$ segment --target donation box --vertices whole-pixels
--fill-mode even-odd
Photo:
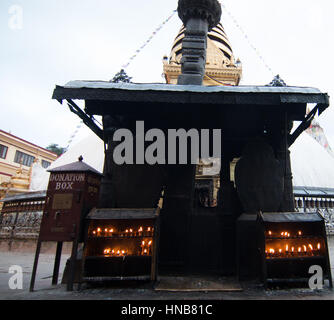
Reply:
[[[41,224],[39,240],[44,241],[70,242],[75,240],[79,242],[83,242],[82,225],[85,217],[92,208],[97,206],[99,194],[100,183],[102,175],[97,171],[82,161],[83,157],[79,157],[79,161],[60,167],[49,170],[50,175],[45,206]]]

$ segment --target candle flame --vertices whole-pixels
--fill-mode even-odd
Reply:
[[[123,256],[127,254],[127,250],[121,249],[123,250],[119,249],[120,250],[115,251],[115,250],[116,249],[107,248],[105,249],[104,250],[104,255],[114,255],[115,253],[116,252],[116,255],[119,255],[117,256],[123,255]]]
[[[307,248],[305,244],[304,246],[303,244],[304,252],[307,252]]]
[[[109,232],[112,233],[113,233],[113,229],[110,229]]]
[[[317,245],[318,250],[320,250],[321,246],[321,244],[319,242]]]
[[[302,249],[301,247],[298,247],[298,251],[299,253],[303,250]]]
[[[101,232],[101,228],[97,228],[97,232]]]
[[[110,254],[111,249],[110,248],[106,248],[104,251],[104,253],[105,255]]]
[[[289,247],[290,246],[286,245],[286,251],[289,251]]]
[[[308,245],[311,250],[313,250],[313,246],[310,244]]]

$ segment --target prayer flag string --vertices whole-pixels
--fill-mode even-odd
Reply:
[[[260,52],[257,47],[256,48],[250,40],[249,37],[243,29],[236,19],[223,3],[221,3],[221,6],[226,12],[232,20],[236,26],[240,31],[250,46],[255,52],[258,57],[263,63],[267,69],[273,76],[275,75],[273,71],[269,65],[268,65]]]
[[[173,10],[172,14],[166,19],[155,29],[147,40],[142,44],[140,48],[135,51],[135,54],[130,57],[127,63],[122,66],[122,70],[123,68],[125,70],[131,63],[152,40],[158,33],[173,17],[177,11],[178,10]]]

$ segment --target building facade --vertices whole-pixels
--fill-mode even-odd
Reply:
[[[58,155],[44,148],[38,146],[34,144],[5,131],[0,130],[0,199],[9,194],[15,194],[29,191],[31,170],[33,164],[38,162],[45,168],[51,165],[52,162],[57,159]]]

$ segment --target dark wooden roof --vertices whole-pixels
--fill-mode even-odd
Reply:
[[[204,86],[184,85],[150,84],[114,83],[99,81],[73,81],[63,86],[56,86],[52,98],[61,101],[65,99],[100,100],[105,100],[118,102],[155,103],[188,104],[217,104],[221,105],[228,104],[248,104],[275,105],[285,103],[317,103],[325,106],[329,106],[329,99],[327,94],[320,92],[317,88],[297,87],[280,87],[258,86],[214,86],[208,87]]]
[[[48,170],[48,172],[54,173],[59,172],[91,172],[98,175],[102,175],[101,173],[82,161],[78,161],[66,165],[54,168]]]
[[[303,213],[295,212],[293,213],[262,213],[261,216],[263,221],[266,222],[276,223],[289,222],[319,222],[323,221],[323,219],[317,212],[311,213]]]
[[[2,202],[23,201],[32,200],[30,201],[36,200],[40,200],[45,198],[46,196],[46,192],[44,189],[43,191],[29,192],[13,195],[9,195],[4,198],[5,199],[0,200]]]
[[[285,86],[281,87],[265,86],[209,86],[187,85],[151,84],[117,83],[98,81],[72,81],[63,86],[56,86],[52,97],[60,102],[66,100],[70,110],[80,117],[100,138],[104,139],[103,129],[114,125],[107,122],[104,128],[94,122],[93,115],[111,116],[111,120],[122,119],[115,125],[135,130],[134,121],[145,121],[146,130],[153,128],[165,129],[178,128],[215,129],[220,128],[224,133],[224,139],[230,142],[234,155],[239,157],[246,141],[250,136],[255,136],[265,127],[269,127],[278,134],[284,117],[289,121],[302,121],[301,125],[293,133],[288,135],[288,143],[290,147],[298,136],[309,126],[309,122],[316,114],[320,114],[329,107],[329,95],[315,88]],[[84,111],[72,101],[76,99],[85,101]],[[307,104],[317,104],[308,116],[307,109]],[[231,143],[238,140],[238,144]]]

